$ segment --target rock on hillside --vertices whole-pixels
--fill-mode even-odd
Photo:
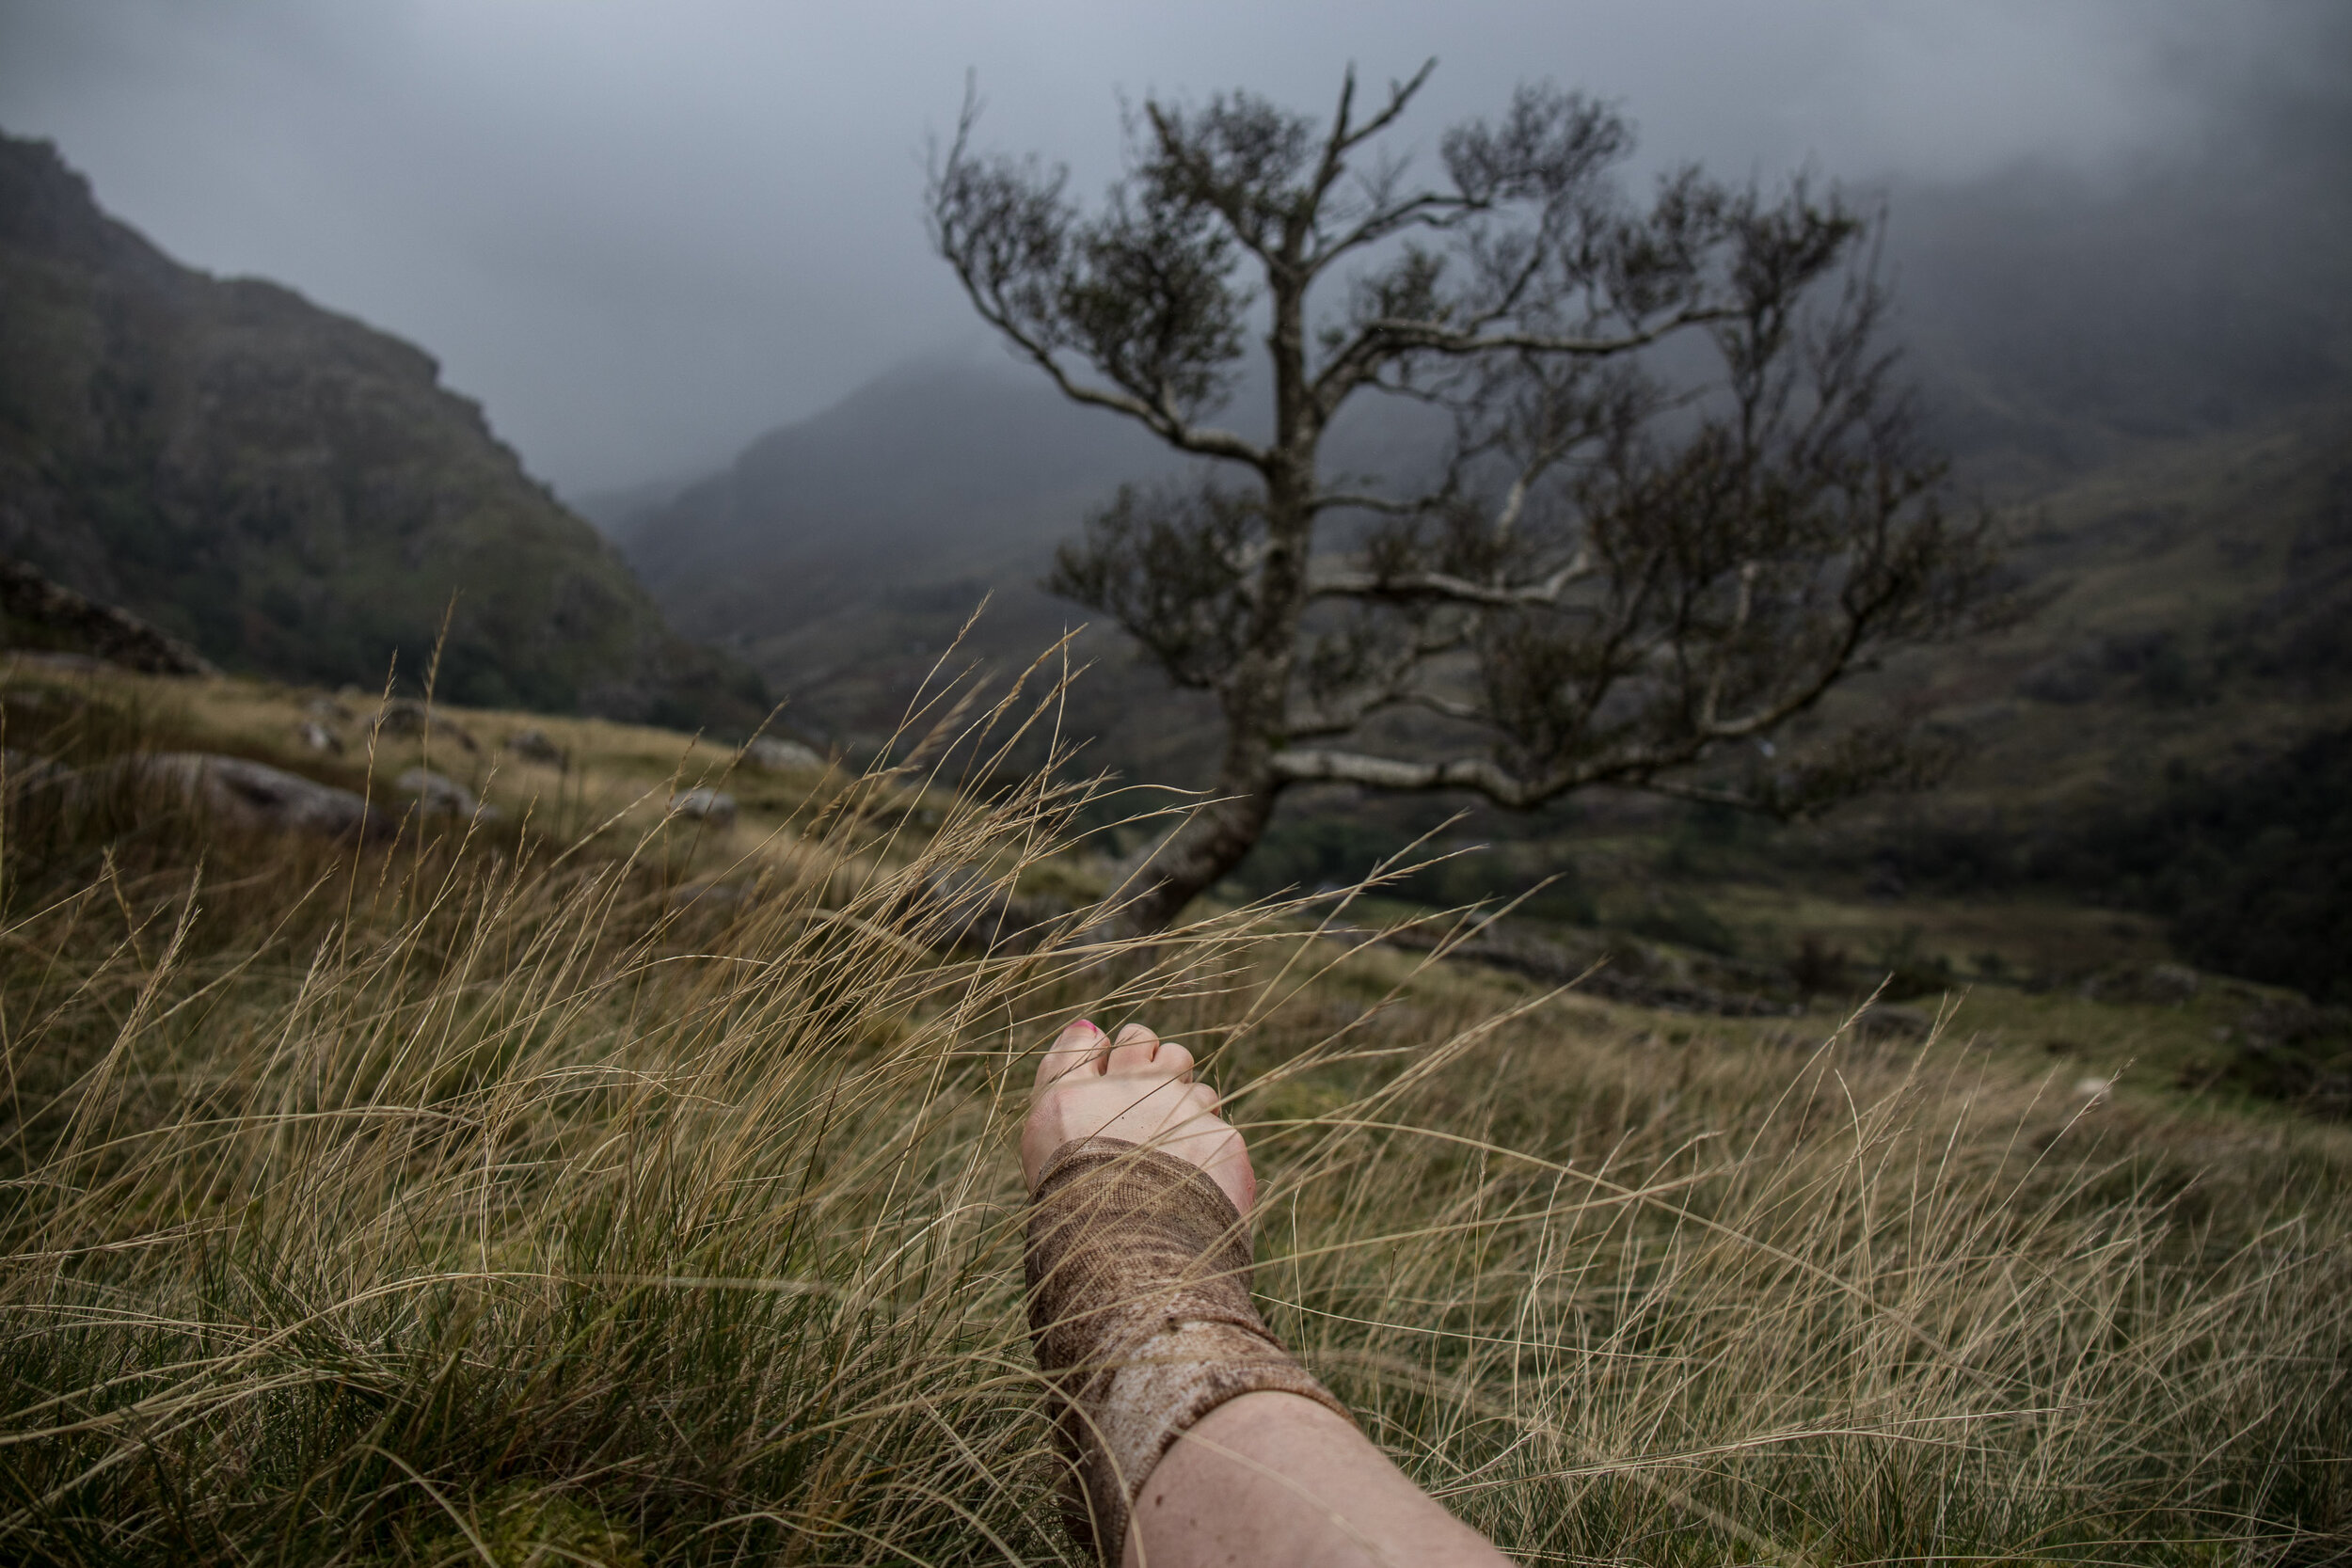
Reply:
[[[54,644],[58,651],[81,654],[151,673],[197,674],[212,673],[212,667],[189,647],[114,606],[101,605],[53,581],[23,562],[0,558],[0,631],[10,648],[43,648]]]
[[[757,679],[675,637],[619,556],[524,471],[472,403],[438,386],[437,363],[419,349],[262,280],[216,278],[181,265],[96,206],[87,183],[47,143],[0,136],[0,552],[23,557],[65,585],[156,624],[225,666],[302,680],[378,686],[395,650],[404,673],[421,675],[453,590],[458,594],[440,670],[440,692],[458,703],[592,712],[672,723],[739,721],[760,709]]]

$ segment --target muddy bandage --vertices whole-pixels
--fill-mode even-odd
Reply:
[[[1066,1144],[1047,1161],[1029,1211],[1025,1254],[1029,1321],[1037,1358],[1051,1386],[1059,1442],[1078,1483],[1065,1498],[1063,1514],[1073,1537],[1112,1565],[1120,1560],[1133,1504],[1154,1465],[1178,1436],[1228,1400],[1256,1391],[1301,1394],[1347,1418],[1344,1407],[1292,1358],[1259,1316],[1251,1300],[1251,1249],[1248,1225],[1214,1180],[1189,1162],[1120,1140],[1092,1137]]]

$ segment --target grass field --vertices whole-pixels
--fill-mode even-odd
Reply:
[[[163,798],[8,809],[0,970],[0,1558],[67,1563],[1040,1562],[1074,1560],[1054,1527],[1056,1471],[1018,1300],[1019,1179],[1009,1147],[1032,1053],[1066,1017],[1146,1018],[1207,1058],[1263,1173],[1258,1291],[1277,1326],[1416,1478],[1527,1562],[2324,1564],[2352,1549],[2352,1132],[2128,1067],[2199,1016],[1982,988],[1920,1042],[1874,1035],[1830,1012],[1744,1022],[1656,1013],[1330,935],[1323,903],[1220,910],[1156,946],[1089,944],[1082,909],[1036,946],[947,945],[942,877],[1088,885],[1071,826],[1118,812],[1046,777],[986,800],[919,774],[732,777],[745,810],[729,831],[662,820],[669,784],[723,772],[729,753],[655,732],[547,721],[568,768],[500,761],[515,716],[457,715],[482,747],[457,760],[507,813],[495,830],[411,823],[395,845],[365,850],[233,833]],[[111,682],[8,713],[57,754],[193,742],[290,761],[302,694],[246,685]],[[349,747],[305,768],[376,789],[416,759]],[[980,706],[956,720],[955,767],[1031,717]]]

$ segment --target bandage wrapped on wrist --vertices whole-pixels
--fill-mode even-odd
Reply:
[[[1346,1409],[1294,1360],[1263,1323],[1251,1301],[1250,1241],[1246,1222],[1212,1179],[1187,1161],[1120,1140],[1090,1137],[1064,1145],[1046,1163],[1029,1211],[1025,1257],[1030,1329],[1039,1363],[1052,1388],[1057,1433],[1078,1483],[1065,1499],[1064,1516],[1073,1537],[1111,1565],[1120,1560],[1134,1503],[1155,1465],[1178,1436],[1227,1401],[1251,1392],[1275,1391],[1302,1395],[1347,1418]]]

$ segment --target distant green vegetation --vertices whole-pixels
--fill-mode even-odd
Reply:
[[[2038,616],[1999,639],[1901,660],[1848,701],[1924,703],[1962,745],[1963,763],[1939,788],[1871,800],[1816,821],[1786,825],[1713,809],[1605,800],[1523,819],[1446,797],[1397,803],[1329,792],[1293,802],[1232,884],[1234,894],[1352,882],[1422,833],[1437,861],[1383,891],[1431,907],[1526,896],[1518,918],[1645,937],[1788,973],[1836,950],[1849,977],[1902,975],[1895,990],[1924,994],[1961,982],[2079,987],[2112,966],[2170,954],[2201,969],[2297,989],[2317,1002],[2352,1003],[2352,467],[2344,459],[2352,409],[2326,402],[2263,427],[2144,449],[2024,507],[2013,568],[2045,601]],[[2290,1095],[2352,1074],[2352,1023],[2339,1016],[2256,1077]]]
[[[2314,737],[2274,762],[2231,784],[2186,780],[2136,837],[2116,836],[2117,861],[2136,863],[2150,901],[2171,918],[2184,954],[2205,967],[2296,987],[2324,1001],[2352,1002],[2352,730]]]
[[[2016,840],[1963,830],[1908,837],[1899,863],[1914,877],[1982,892],[2033,885],[2060,890],[2078,899],[2151,912],[2166,920],[2181,957],[2201,967],[2301,990],[2317,1001],[2352,1002],[2352,729],[2319,733],[2253,765],[2210,771],[2176,757],[2152,796],[2104,813],[2086,812]]]

